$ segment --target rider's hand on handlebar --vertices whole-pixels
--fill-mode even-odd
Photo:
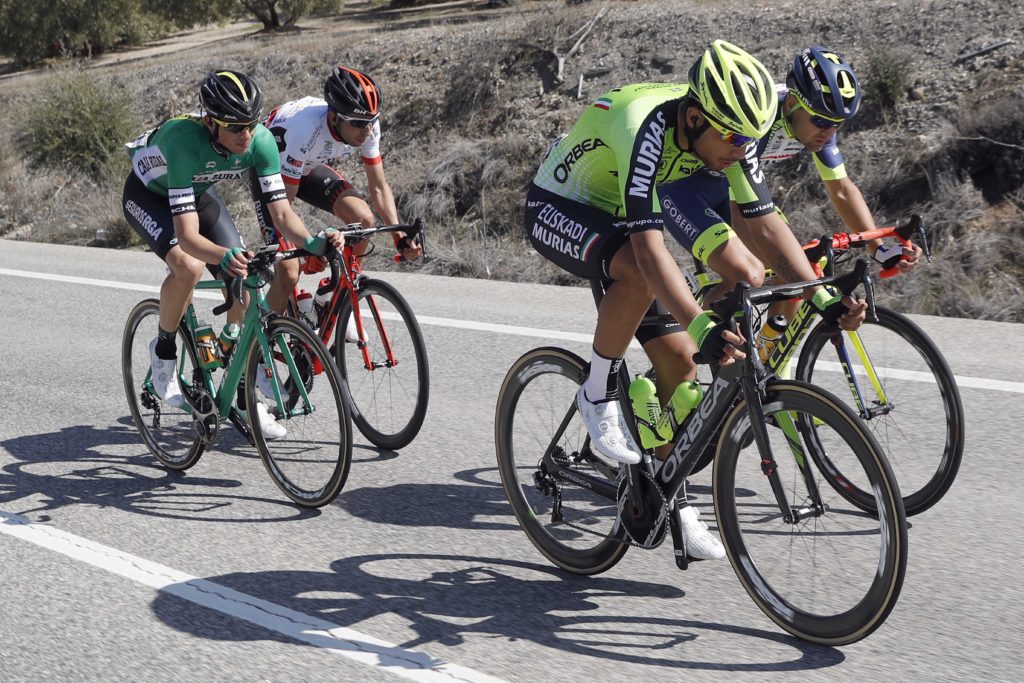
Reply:
[[[231,276],[240,278],[248,276],[247,267],[248,262],[251,257],[251,253],[244,250],[240,247],[233,247],[226,250],[219,264],[221,270]]]
[[[318,256],[323,256],[329,243],[336,251],[342,249],[344,242],[344,235],[339,231],[333,228],[327,228],[315,237],[311,236],[306,239],[302,247],[307,251]]]
[[[395,245],[396,249],[404,261],[412,261],[417,259],[422,255],[423,251],[422,245],[417,242],[414,237],[411,237],[403,233],[395,232]]]
[[[867,303],[848,295],[840,299],[836,297],[824,308],[818,311],[823,320],[834,327],[849,331],[857,330],[866,318]]]
[[[923,253],[922,248],[915,244],[911,243],[909,247],[898,245],[889,246],[885,245],[879,247],[872,256],[876,262],[884,265],[888,262],[895,256],[903,257],[894,263],[900,273],[908,273],[914,269]]]
[[[697,362],[701,362],[723,366],[729,365],[747,356],[740,348],[746,341],[738,331],[732,331],[726,323],[717,321],[716,317],[705,312],[693,319],[688,327],[687,331],[697,344],[700,352],[693,358]]]

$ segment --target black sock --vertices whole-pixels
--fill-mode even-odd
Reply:
[[[158,327],[158,340],[155,349],[157,357],[164,360],[176,359],[176,331],[167,332]]]

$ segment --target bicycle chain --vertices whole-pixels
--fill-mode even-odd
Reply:
[[[652,550],[659,547],[668,535],[667,528],[668,502],[662,493],[662,508],[659,518],[664,518],[666,525],[665,530],[661,533],[657,541],[652,545],[643,545],[632,539],[627,532],[625,538],[616,538],[611,535],[592,530],[567,520],[562,515],[561,523],[575,530],[591,535],[614,541],[621,544],[646,550]],[[562,508],[561,491],[561,485],[556,482],[553,496],[557,507]],[[660,491],[651,475],[645,471],[641,472],[655,485],[656,490]],[[621,483],[625,470],[619,472],[618,482]],[[616,521],[622,523],[617,516]]]

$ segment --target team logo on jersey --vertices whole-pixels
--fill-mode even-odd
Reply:
[[[534,240],[562,254],[567,255],[580,261],[587,261],[591,251],[598,241],[599,235],[556,209],[552,204],[546,204],[538,213],[531,234]]]
[[[585,139],[573,146],[558,165],[554,168],[553,175],[556,181],[564,184],[568,179],[572,166],[587,153],[604,146],[607,149],[607,145],[599,138]]]
[[[207,162],[205,167],[208,169],[212,169],[216,168],[217,162],[215,161],[211,161]]]
[[[658,171],[662,150],[666,125],[664,112],[659,110],[654,118],[649,121],[642,137],[635,146],[628,192],[629,196],[635,197],[646,198],[650,196],[651,188]]]

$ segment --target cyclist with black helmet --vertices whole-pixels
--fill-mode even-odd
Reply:
[[[263,94],[254,81],[241,71],[223,70],[208,73],[199,90],[200,112],[172,117],[127,145],[133,162],[123,192],[123,213],[131,226],[169,268],[161,288],[158,336],[150,344],[154,388],[158,398],[175,407],[185,402],[176,378],[176,330],[205,265],[215,277],[245,276],[248,257],[238,229],[213,185],[221,180],[241,178],[253,168],[258,179],[261,201],[282,232],[314,253],[323,254],[328,241],[340,248],[343,243],[340,233],[312,237],[287,200],[277,150],[272,135],[260,122],[263,112]],[[265,434],[274,438],[286,433],[261,404],[256,408]],[[239,323],[244,315],[240,304],[228,312],[228,321]]]
[[[374,216],[367,201],[333,166],[336,160],[359,155],[366,173],[368,193],[377,213],[384,224],[398,224],[399,218],[392,190],[386,179],[380,147],[381,92],[372,78],[358,71],[337,65],[325,81],[323,98],[307,97],[282,104],[270,113],[265,122],[277,144],[286,194],[290,203],[298,198],[335,216],[345,223],[360,223],[366,227],[374,225]],[[269,304],[275,311],[284,312],[289,296],[299,279],[301,265],[295,261],[279,263],[268,297]],[[414,260],[422,254],[422,247],[400,231],[394,234],[395,246],[406,260]],[[282,238],[269,216],[261,215],[261,229],[266,244],[280,242]]]

